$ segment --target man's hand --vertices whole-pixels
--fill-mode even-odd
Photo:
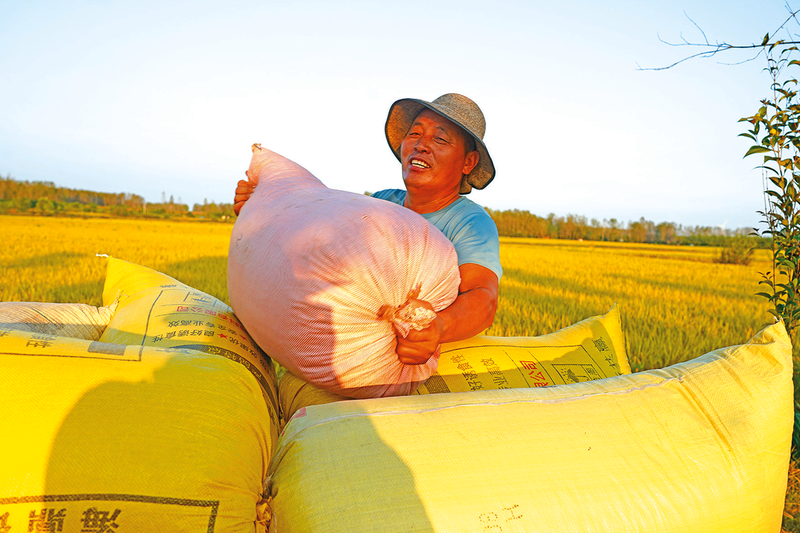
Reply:
[[[234,203],[233,207],[235,215],[238,216],[242,207],[255,190],[256,184],[248,180],[239,180],[235,192]]]
[[[461,280],[458,297],[450,306],[438,312],[432,324],[423,331],[411,331],[407,337],[397,334],[397,351],[399,362],[406,364],[424,364],[435,352],[439,344],[467,339],[480,333],[492,324],[497,306],[497,299],[499,282],[497,276],[490,270],[482,266],[470,263],[459,266]],[[430,304],[421,300],[416,301],[433,310]]]
[[[426,329],[419,330],[411,329],[405,338],[395,329],[397,337],[397,346],[396,351],[399,361],[404,364],[415,365],[425,364],[435,352],[439,345],[441,340],[443,325],[441,318],[437,315]],[[410,302],[417,306],[433,310],[433,307],[427,302],[420,300],[413,300]]]

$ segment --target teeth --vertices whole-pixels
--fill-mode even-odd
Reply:
[[[411,163],[411,165],[421,168],[431,168],[427,164],[421,161],[417,160],[412,160]]]

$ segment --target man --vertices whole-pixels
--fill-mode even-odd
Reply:
[[[402,205],[420,214],[441,230],[454,245],[457,253],[461,280],[457,298],[450,306],[438,312],[429,327],[420,331],[411,330],[406,337],[397,334],[397,353],[399,361],[405,364],[423,364],[433,355],[440,344],[473,337],[491,325],[496,311],[499,280],[503,273],[499,259],[499,240],[496,226],[485,210],[462,195],[470,192],[473,186],[482,190],[495,176],[494,166],[483,141],[485,122],[482,112],[471,99],[450,92],[430,102],[416,99],[402,99],[394,103],[390,109],[385,128],[386,137],[391,149],[401,163],[402,175],[406,190],[392,189],[377,192],[372,196]],[[234,210],[237,215],[255,188],[249,181],[241,180],[238,184],[234,201]],[[417,301],[419,305],[432,309],[428,302]]]

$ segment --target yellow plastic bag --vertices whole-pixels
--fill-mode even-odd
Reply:
[[[185,348],[223,356],[244,366],[258,379],[266,399],[275,433],[272,442],[276,442],[279,423],[276,374],[272,362],[253,341],[229,307],[216,298],[184,284],[160,272],[109,256],[107,273],[103,293],[103,301],[106,306],[116,302],[116,309],[100,339],[104,342],[128,345]]]
[[[552,333],[536,337],[501,337],[479,336],[466,340],[442,345],[437,371],[417,390],[417,394],[536,387],[541,387],[582,382],[630,373],[618,310],[614,307],[604,315],[591,317]]]
[[[4,438],[0,442],[0,531],[138,532],[244,532],[265,531],[266,516],[261,498],[272,446],[269,412],[256,378],[242,366],[225,358],[190,350],[118,345],[6,329],[0,331],[0,400]]]
[[[296,414],[285,427],[271,465],[272,532],[451,531],[643,532],[774,533],[780,530],[787,476],[793,417],[791,345],[781,322],[763,330],[745,345],[716,350],[693,360],[662,369],[561,386],[358,400],[313,406]]]
[[[552,333],[536,337],[501,337],[479,336],[463,341],[443,344],[437,370],[417,389],[416,394],[537,387],[574,383],[631,373],[617,308],[613,307],[606,315],[591,317]],[[279,382],[279,397],[284,422],[303,407],[350,399],[307,383],[288,371]]]

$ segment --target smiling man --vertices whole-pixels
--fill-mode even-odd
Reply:
[[[397,354],[400,361],[407,364],[424,364],[441,343],[467,339],[481,332],[492,324],[496,310],[498,286],[502,271],[499,259],[499,242],[497,229],[492,219],[484,209],[464,196],[474,188],[483,189],[495,176],[494,166],[483,141],[485,130],[485,119],[479,107],[467,97],[450,92],[430,102],[416,99],[403,99],[394,103],[390,109],[385,128],[386,137],[390,147],[400,162],[406,190],[392,189],[377,192],[372,196],[402,205],[418,213],[435,225],[453,243],[457,253],[461,279],[458,298],[447,308],[437,313],[437,317],[427,329],[409,332],[407,337],[398,336]]]
[[[396,203],[420,214],[440,230],[454,245],[458,258],[460,276],[459,295],[452,304],[438,313],[429,327],[420,331],[411,330],[407,337],[397,334],[397,356],[403,364],[425,364],[441,343],[462,340],[475,336],[491,325],[496,311],[499,280],[502,275],[499,253],[499,239],[496,225],[484,209],[464,196],[474,188],[482,189],[491,182],[495,174],[494,166],[484,143],[485,119],[479,107],[467,97],[450,92],[430,102],[416,99],[401,99],[391,106],[385,127],[385,134],[390,147],[400,162],[405,189],[389,189],[376,192],[373,197]],[[234,210],[236,214],[255,189],[251,182],[243,180],[238,183],[234,200]],[[419,305],[432,309],[429,303],[419,301]]]

